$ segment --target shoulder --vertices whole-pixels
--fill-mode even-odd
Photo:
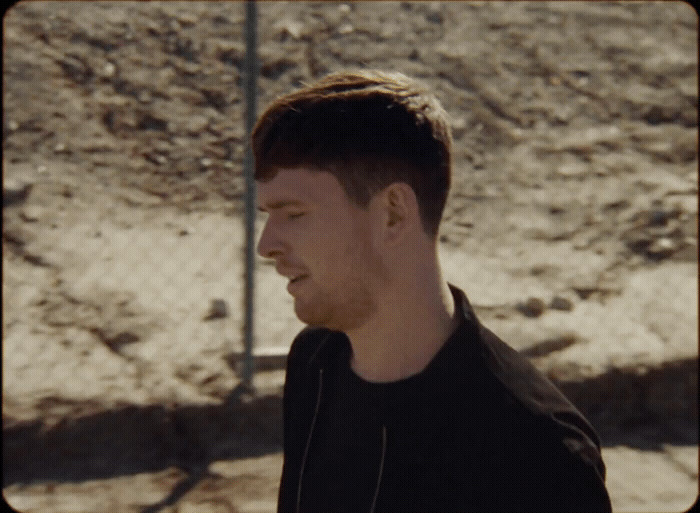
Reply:
[[[451,345],[450,359],[461,358],[465,363],[469,362],[471,369],[477,373],[483,382],[484,391],[499,396],[516,406],[520,406],[524,413],[548,417],[555,413],[564,412],[579,417],[585,422],[582,415],[550,380],[532,365],[530,361],[483,325],[476,316],[463,291],[452,286],[452,290],[464,318],[458,333],[461,343]]]
[[[465,294],[461,289],[450,286],[463,319],[461,328],[458,332],[464,343],[455,346],[463,348],[464,356],[468,359],[474,359],[479,374],[484,374],[495,388],[508,393],[516,400],[534,413],[538,413],[561,408],[568,409],[571,405],[561,392],[540,372],[532,365],[528,359],[502,340],[479,321]]]
[[[497,463],[494,472],[513,482],[513,488],[522,487],[522,495],[513,495],[533,500],[532,511],[565,511],[578,509],[570,501],[577,497],[584,509],[610,511],[609,498],[604,486],[606,470],[602,459],[600,439],[594,429],[582,414],[549,379],[537,370],[528,360],[485,327],[479,326],[479,340],[481,365],[491,387],[491,395],[499,404],[491,403],[487,409],[493,431]],[[509,469],[529,469],[516,478],[509,474]]]
[[[483,325],[480,329],[481,354],[486,372],[493,377],[493,381],[505,396],[509,397],[516,415],[511,412],[506,413],[532,427],[530,434],[542,449],[544,440],[548,440],[553,448],[562,455],[568,455],[594,467],[603,477],[605,472],[600,453],[600,440],[595,430],[584,416],[551,381],[533,366],[528,359],[504,342]],[[523,436],[529,432],[516,426],[516,430]]]
[[[563,394],[547,377],[534,367],[530,361],[484,326],[479,325],[480,356],[485,370],[495,378],[496,382],[532,413],[548,415],[553,412],[560,411],[577,411],[571,403]]]

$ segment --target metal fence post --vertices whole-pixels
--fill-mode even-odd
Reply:
[[[245,271],[244,312],[244,343],[245,355],[243,365],[243,385],[252,390],[252,383],[254,367],[253,351],[254,339],[254,279],[255,257],[255,197],[254,162],[250,138],[256,119],[257,102],[256,91],[258,67],[257,56],[257,6],[255,0],[246,0],[245,15],[245,31],[246,49],[244,65],[244,86],[246,101],[245,121],[246,135],[246,142],[244,160],[245,192]]]

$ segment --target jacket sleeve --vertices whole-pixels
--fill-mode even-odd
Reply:
[[[551,438],[552,444],[550,451],[556,464],[551,468],[553,494],[566,509],[558,509],[562,511],[611,511],[610,499],[605,486],[606,469],[602,457],[599,438],[587,421],[571,412],[552,413],[549,417],[555,421],[551,423],[553,434]]]
[[[575,430],[568,430],[545,420],[526,427],[503,445],[504,471],[495,481],[500,483],[496,507],[500,511],[527,511],[567,513],[610,513],[612,508],[609,496],[604,483],[605,469],[599,452],[592,458],[588,447],[591,442],[585,435]],[[517,472],[505,470],[508,465]]]
[[[540,464],[538,472],[543,479],[532,487],[537,491],[530,497],[535,502],[531,505],[538,511],[577,512],[595,512],[608,513],[612,510],[609,496],[604,483],[604,477],[596,467],[569,450],[565,444],[556,444],[550,450],[549,456],[553,464],[549,465],[545,468]]]

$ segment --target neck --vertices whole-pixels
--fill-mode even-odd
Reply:
[[[435,265],[414,269],[415,273],[410,273],[405,267],[402,275],[411,279],[397,280],[377,299],[378,309],[375,315],[360,327],[346,333],[350,340],[353,352],[351,362],[352,369],[363,379],[374,382],[390,382],[406,378],[419,373],[427,366],[459,324],[452,294],[446,282],[442,280],[436,261]]]

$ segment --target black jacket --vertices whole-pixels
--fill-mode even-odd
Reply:
[[[610,500],[604,484],[605,469],[600,452],[600,441],[592,427],[560,391],[523,357],[478,322],[464,292],[452,287],[462,322],[424,371],[433,373],[432,386],[418,397],[405,398],[385,428],[386,441],[411,439],[417,442],[411,446],[394,447],[387,455],[377,486],[375,503],[368,506],[367,511],[476,512],[576,512],[611,511]],[[304,484],[303,471],[318,414],[332,398],[323,384],[331,381],[340,354],[347,354],[349,341],[344,334],[320,328],[306,328],[294,340],[288,358],[284,397],[284,463],[279,494],[278,512],[298,512],[300,491]],[[401,477],[382,480],[381,475]]]

